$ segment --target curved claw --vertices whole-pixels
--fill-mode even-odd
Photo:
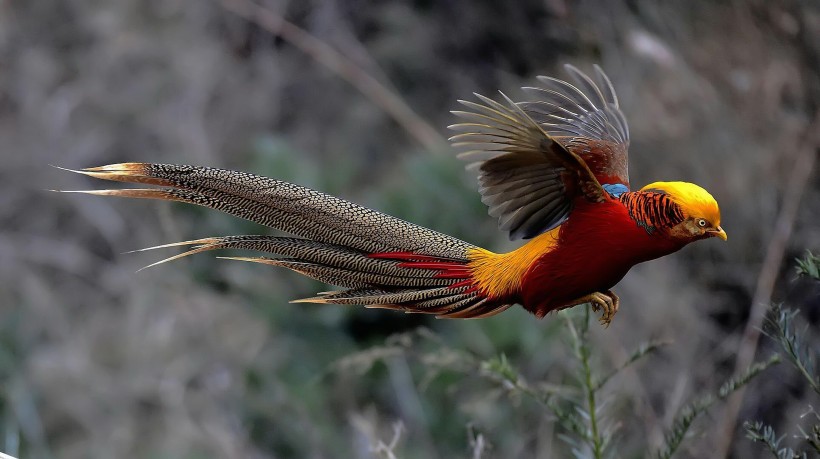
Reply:
[[[593,308],[594,311],[603,310],[602,316],[599,318],[599,322],[606,328],[608,328],[612,320],[619,309],[619,297],[610,290],[605,293],[601,293],[597,292],[593,294],[594,298],[592,302]]]
[[[594,312],[604,311],[598,321],[607,329],[614,315],[614,307],[612,298],[604,294],[597,292],[591,295],[590,302]]]
[[[611,290],[606,290],[608,291],[604,293],[612,299],[613,305],[613,310],[612,314],[614,317],[614,314],[618,312],[619,308],[620,300],[618,296]]]
[[[561,308],[562,309],[581,304],[590,303],[594,312],[604,311],[598,321],[607,329],[619,308],[619,298],[613,291],[609,290],[604,293],[598,292],[593,293],[580,298],[568,305]]]

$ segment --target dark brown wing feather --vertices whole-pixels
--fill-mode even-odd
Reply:
[[[509,231],[511,239],[530,238],[560,225],[569,215],[576,198],[583,197],[596,203],[605,200],[605,192],[583,160],[554,139],[523,110],[502,93],[505,105],[486,97],[476,94],[481,103],[458,101],[471,110],[452,112],[466,121],[449,127],[461,133],[450,138],[454,146],[468,148],[460,157],[475,160],[479,171],[480,192],[484,203],[488,205],[490,215],[498,218],[500,229]]]
[[[618,99],[610,80],[599,67],[595,66],[594,79],[568,64],[566,68],[576,85],[552,77],[538,76],[541,86],[523,88],[536,99],[518,103],[546,132],[569,150],[582,158],[601,184],[622,184],[629,188],[628,163],[629,129],[625,118],[619,107]]]

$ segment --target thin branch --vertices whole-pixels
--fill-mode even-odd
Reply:
[[[590,304],[585,304],[584,309],[585,313],[580,332],[576,332],[573,326],[570,318],[567,318],[573,338],[576,352],[576,356],[581,364],[582,374],[581,380],[585,392],[589,417],[590,429],[590,437],[589,442],[595,459],[601,459],[603,456],[603,441],[598,424],[598,410],[596,402],[596,391],[590,363],[591,351],[588,341],[588,331],[590,315]]]
[[[378,438],[369,450],[379,457],[385,459],[398,459],[395,451],[404,431],[404,427],[402,421],[398,421],[393,424],[393,435],[390,441],[387,443]]]
[[[596,391],[602,387],[613,377],[617,374],[645,356],[656,351],[662,347],[671,344],[671,341],[652,341],[641,343],[635,351],[620,365],[616,368],[612,370],[606,375],[593,384],[593,389]]]
[[[275,11],[247,0],[219,0],[223,7],[227,10],[255,24],[291,44],[333,72],[356,88],[372,102],[387,113],[422,146],[431,151],[440,151],[448,144],[439,133],[408,106],[404,100],[374,77],[337,50],[298,26],[288,21]]]
[[[489,446],[482,432],[479,432],[473,424],[469,424],[467,427],[468,433],[468,441],[472,452],[471,457],[473,459],[482,459],[483,453],[489,449]]]

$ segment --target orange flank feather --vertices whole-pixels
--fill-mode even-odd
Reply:
[[[519,248],[508,253],[498,254],[482,248],[469,249],[467,255],[474,285],[485,296],[490,298],[509,299],[518,298],[524,277],[527,272],[537,260],[554,248],[557,244],[560,227],[556,227],[552,230],[535,237]]]

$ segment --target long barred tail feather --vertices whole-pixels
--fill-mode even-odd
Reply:
[[[140,163],[122,163],[73,171],[100,179],[171,187],[173,189],[135,190],[98,190],[89,192],[94,194],[179,201],[200,205],[218,210],[298,236],[317,241],[337,244],[369,252],[405,251],[442,258],[463,259],[466,252],[474,246],[458,239],[299,185],[248,173],[196,166]]]
[[[205,251],[228,249],[256,251],[274,254],[306,262],[331,266],[336,268],[364,272],[376,275],[431,278],[435,275],[435,271],[418,269],[412,270],[398,265],[402,263],[383,258],[383,254],[369,255],[365,252],[338,245],[320,242],[299,238],[262,235],[242,235],[236,236],[212,237],[163,245],[141,249],[140,251],[187,245],[191,246],[188,251],[165,259],[148,266],[149,267]]]
[[[253,262],[283,267],[328,284],[350,288],[359,288],[377,286],[396,288],[402,287],[425,288],[437,286],[448,286],[453,283],[451,279],[442,279],[430,276],[422,277],[375,274],[369,271],[358,271],[304,261],[297,258],[240,257],[219,257],[221,258]]]
[[[72,171],[101,179],[167,187],[155,188],[77,191],[96,195],[143,198],[185,202],[215,209],[298,236],[294,237],[255,235],[212,237],[161,245],[140,250],[187,246],[189,250],[149,265],[145,268],[206,251],[229,249],[247,250],[272,254],[276,257],[219,257],[235,260],[253,262],[286,268],[322,282],[342,287],[346,290],[321,293],[317,296],[295,301],[343,304],[356,304],[457,318],[491,316],[511,306],[502,301],[485,297],[473,284],[468,253],[476,247],[458,239],[298,185],[246,173],[209,168],[141,163],[123,163]]]

